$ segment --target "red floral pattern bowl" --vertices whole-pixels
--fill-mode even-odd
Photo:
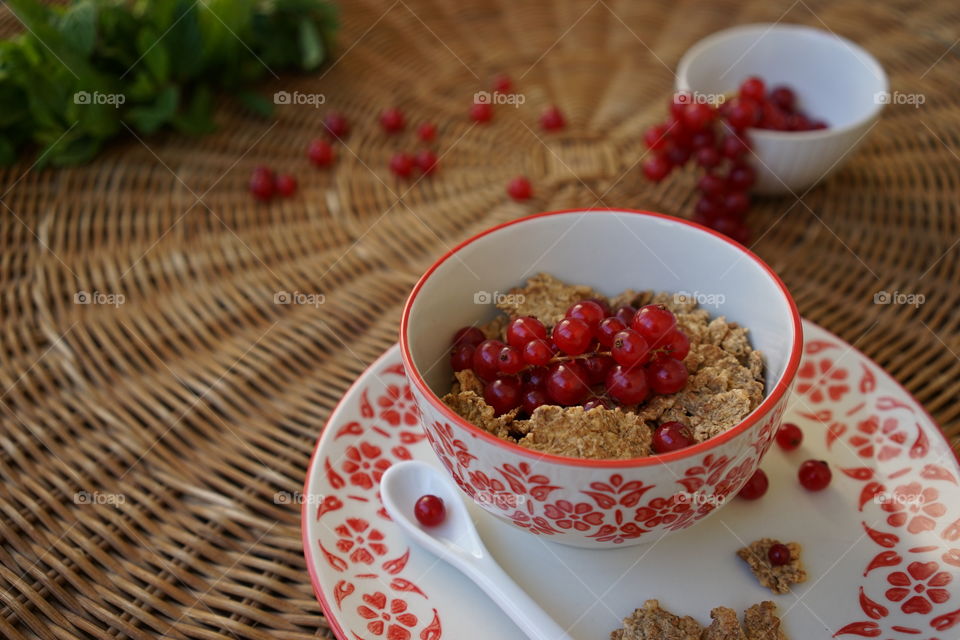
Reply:
[[[747,249],[701,226],[654,213],[619,210],[551,212],[510,222],[484,232],[456,247],[432,266],[418,282],[406,304],[401,322],[400,345],[405,369],[427,438],[449,474],[465,493],[486,510],[535,535],[573,546],[605,548],[646,543],[695,524],[722,507],[756,470],[779,426],[801,357],[802,330],[795,304],[781,281],[765,263]],[[750,329],[753,346],[765,353],[767,394],[760,406],[736,426],[709,441],[665,455],[623,460],[583,460],[534,452],[495,437],[460,418],[441,402],[452,377],[448,355],[449,339],[460,326],[485,322],[496,314],[493,301],[537,272],[548,272],[564,280],[589,285],[609,295],[631,288],[678,292],[712,303],[711,315],[722,315]],[[398,408],[397,419],[408,419]]]

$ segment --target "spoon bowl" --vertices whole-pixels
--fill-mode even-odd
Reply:
[[[485,547],[464,504],[457,494],[456,488],[445,475],[425,463],[417,461],[404,461],[391,466],[382,477],[380,491],[384,506],[393,521],[421,546],[457,568],[474,582],[533,640],[574,640],[504,572]],[[427,527],[419,523],[413,515],[415,502],[421,497],[428,494],[442,498],[446,511],[445,518],[439,525]]]

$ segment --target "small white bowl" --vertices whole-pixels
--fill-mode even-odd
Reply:
[[[800,132],[765,130],[752,128],[748,130],[754,154],[748,155],[757,173],[756,192],[768,194],[801,193],[824,178],[841,165],[866,135],[887,101],[889,80],[877,60],[862,48],[846,39],[829,32],[804,26],[781,24],[752,24],[720,31],[698,42],[680,59],[677,72],[676,90],[707,97],[734,91],[750,75],[760,76],[770,87],[784,83],[795,90],[799,105],[812,119],[825,120],[828,129]]]

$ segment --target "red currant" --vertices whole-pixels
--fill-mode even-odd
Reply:
[[[669,111],[670,115],[680,118],[682,117],[687,105],[692,102],[692,95],[687,91],[677,91],[671,98],[669,105]]]
[[[625,329],[615,335],[611,348],[611,354],[613,358],[618,364],[628,368],[633,367],[646,361],[649,354],[649,347],[647,342],[640,333],[632,329]]]
[[[700,149],[706,147],[715,147],[716,136],[712,128],[710,128],[705,130],[694,133],[691,137],[691,146],[695,149]]]
[[[326,140],[320,139],[315,139],[309,144],[307,154],[309,159],[315,166],[322,167],[328,166],[333,162],[335,155],[332,147]]]
[[[442,499],[436,496],[428,494],[420,497],[415,504],[414,511],[416,519],[423,525],[430,527],[436,526],[443,522],[445,518],[446,512],[444,503]]]
[[[655,151],[662,149],[666,144],[668,140],[666,126],[661,124],[655,124],[648,128],[644,134],[644,141],[648,148]]]
[[[649,390],[644,370],[639,367],[626,368],[621,365],[616,365],[608,372],[605,382],[605,386],[610,396],[615,400],[625,405],[642,403],[648,396]]]
[[[734,133],[725,137],[722,144],[722,152],[724,157],[735,160],[749,151],[749,147],[743,136]]]
[[[762,79],[756,76],[749,77],[741,84],[739,93],[742,97],[751,99],[759,102],[763,100],[765,96],[765,84]]]
[[[349,132],[349,124],[346,118],[338,112],[332,111],[324,117],[324,126],[329,134],[336,139],[344,138]]]
[[[736,129],[742,129],[755,126],[759,121],[761,113],[759,105],[755,100],[745,97],[739,97],[731,101],[726,117],[729,124]]]
[[[667,395],[680,391],[686,383],[689,375],[685,364],[681,361],[669,358],[654,361],[647,369],[647,378],[649,386],[658,394]]]
[[[590,300],[585,300],[571,306],[566,313],[566,317],[571,318],[575,318],[583,321],[590,327],[591,331],[595,333],[603,319],[606,317],[606,311],[598,302]]]
[[[774,543],[768,551],[768,559],[773,566],[783,566],[787,564],[791,561],[791,555],[789,547],[781,543]]]
[[[389,165],[391,171],[397,176],[403,178],[409,177],[413,170],[415,163],[415,159],[411,154],[404,152],[398,152],[392,156]]]
[[[579,362],[587,377],[587,381],[591,386],[603,383],[609,370],[615,365],[614,361],[610,356],[602,355],[594,355],[581,359]]]
[[[258,166],[253,171],[249,183],[249,187],[250,191],[255,198],[262,201],[270,200],[274,196],[275,185],[273,172],[268,167]]]
[[[438,156],[431,150],[427,149],[423,149],[418,151],[415,158],[415,164],[425,175],[430,174],[435,170],[438,162]]]
[[[724,179],[712,173],[706,173],[698,179],[697,185],[700,191],[705,195],[711,198],[719,198],[725,193],[726,187],[726,183]]]
[[[662,424],[655,429],[652,438],[651,446],[655,453],[662,454],[685,448],[694,444],[695,442],[687,426],[677,421],[670,421]]]
[[[513,86],[511,78],[506,74],[501,73],[494,76],[491,85],[493,91],[500,93],[507,93],[512,90]]]
[[[546,382],[546,391],[551,400],[560,405],[569,406],[581,404],[589,393],[586,374],[575,361],[556,363],[549,370]]]
[[[681,361],[685,359],[689,353],[690,349],[690,341],[686,334],[678,329],[674,329],[669,332],[662,338],[661,343],[662,347],[667,355],[671,358]]]
[[[523,411],[528,414],[532,414],[537,408],[548,403],[549,399],[545,391],[540,388],[525,388],[521,397],[521,406]]]
[[[475,103],[470,106],[469,113],[469,118],[478,123],[485,123],[491,121],[493,114],[493,110],[491,104],[485,102],[483,103]]]
[[[296,178],[289,174],[280,174],[276,176],[275,183],[275,188],[278,194],[283,197],[288,197],[294,194],[298,188],[298,184]]]
[[[753,185],[755,180],[755,171],[749,165],[735,165],[731,169],[727,179],[727,182],[731,189],[745,191]]]
[[[683,115],[686,127],[692,131],[699,131],[704,129],[716,118],[716,113],[713,108],[706,104],[697,103],[687,105]]]
[[[663,306],[650,304],[642,307],[632,319],[631,328],[638,332],[653,348],[658,348],[660,340],[665,334],[674,328],[676,320],[673,314]]]
[[[453,335],[452,343],[454,346],[465,345],[475,346],[486,340],[486,336],[478,327],[468,326],[460,329]]]
[[[702,167],[708,169],[715,167],[721,162],[721,157],[719,152],[713,147],[702,147],[696,150],[695,156],[697,164]]]
[[[536,388],[545,389],[547,377],[549,372],[547,368],[542,366],[535,366],[527,369],[521,374],[522,380],[526,389]]]
[[[665,157],[673,166],[680,167],[686,164],[692,154],[692,149],[688,146],[679,142],[675,142],[668,145],[665,152]]]
[[[419,125],[417,129],[417,137],[424,142],[432,142],[436,136],[437,128],[435,124],[427,122],[424,122]]]
[[[803,437],[803,432],[795,423],[783,423],[777,433],[776,440],[779,446],[786,451],[791,451],[795,449],[802,443]]]
[[[540,123],[542,128],[547,131],[554,131],[562,129],[566,126],[566,121],[562,112],[555,106],[552,105],[545,108],[540,117]]]
[[[555,345],[564,353],[568,355],[579,355],[587,351],[591,344],[594,336],[587,323],[576,318],[564,318],[553,328],[552,338]]]
[[[832,478],[832,473],[826,461],[820,460],[807,460],[800,465],[798,472],[798,477],[800,482],[803,487],[810,491],[818,491],[822,490],[828,486]]]
[[[620,318],[613,316],[603,319],[597,330],[597,338],[600,345],[609,348],[613,344],[615,335],[627,328],[625,324]]]
[[[654,182],[659,182],[669,174],[672,169],[672,163],[664,156],[656,153],[644,159],[642,166],[642,171],[647,179]]]
[[[484,399],[488,404],[494,408],[495,414],[499,416],[512,410],[520,406],[522,388],[519,380],[514,377],[502,377],[487,383],[484,389]]]
[[[388,133],[394,133],[402,130],[405,126],[405,118],[403,114],[398,108],[390,107],[381,112],[380,119],[380,123],[383,129]]]
[[[523,359],[527,364],[539,366],[545,365],[552,359],[554,352],[550,345],[543,339],[533,339],[523,346]]]
[[[747,500],[755,500],[760,498],[767,492],[769,485],[768,477],[762,469],[757,469],[744,486],[739,491],[738,496]]]
[[[749,195],[742,191],[731,191],[724,196],[723,205],[727,215],[738,216],[743,214],[748,210],[750,203]]]
[[[795,94],[789,87],[781,85],[773,88],[770,93],[769,97],[770,101],[782,110],[788,112],[793,111],[796,99]]]
[[[485,380],[493,380],[499,375],[499,358],[500,352],[505,345],[500,340],[485,340],[475,347],[473,359],[473,370],[479,377]]]
[[[519,349],[522,348],[529,342],[536,339],[545,339],[547,335],[546,327],[536,318],[532,316],[526,316],[517,318],[511,321],[507,328],[506,336],[508,344]]]
[[[508,184],[506,189],[509,196],[515,200],[520,201],[526,200],[532,197],[532,189],[531,184],[527,178],[522,176],[519,176],[512,179]]]
[[[473,345],[462,345],[454,347],[451,353],[451,364],[454,371],[460,371],[472,368],[475,348]]]
[[[511,346],[504,346],[499,355],[499,371],[504,374],[511,375],[518,373],[525,368],[526,364],[523,359],[521,351]]]
[[[787,117],[786,129],[792,131],[803,131],[809,129],[810,123],[809,119],[805,116],[801,114],[792,114]]]
[[[636,308],[630,305],[625,305],[618,308],[614,314],[614,316],[620,320],[626,328],[631,325],[633,319],[637,312]]]

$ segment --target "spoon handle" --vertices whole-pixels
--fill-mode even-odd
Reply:
[[[460,556],[461,570],[469,576],[513,621],[531,640],[573,640],[571,636],[522,589],[510,577],[488,554],[481,558]]]

